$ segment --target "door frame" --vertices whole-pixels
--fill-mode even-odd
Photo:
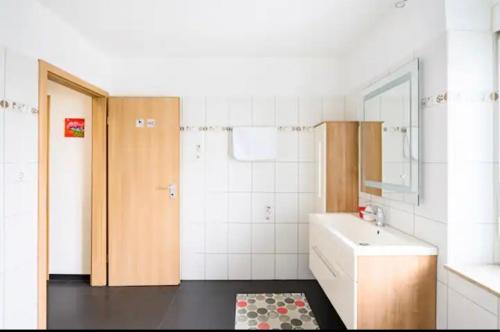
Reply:
[[[39,107],[38,128],[38,149],[39,153],[38,176],[38,270],[37,274],[38,302],[38,329],[47,329],[47,299],[48,257],[49,250],[48,235],[49,211],[48,207],[49,199],[49,111],[47,101],[48,94],[47,89],[48,81],[52,81],[79,92],[92,97],[92,143],[91,226],[91,286],[105,286],[107,282],[107,136],[107,92],[65,71],[39,59],[39,75],[38,98]]]

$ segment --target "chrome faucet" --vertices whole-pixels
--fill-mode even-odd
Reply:
[[[385,215],[383,210],[381,207],[377,207],[376,214],[376,225],[379,227],[383,227],[384,225],[385,219]]]
[[[371,212],[368,212],[373,215],[373,219],[370,220],[375,220],[375,224],[379,227],[383,227],[384,225],[385,219],[385,215],[382,207],[375,205],[368,205],[369,209],[367,209],[367,210]],[[365,211],[366,214],[366,210],[365,209]]]

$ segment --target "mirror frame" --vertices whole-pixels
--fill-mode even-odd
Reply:
[[[364,175],[363,162],[360,163],[360,181],[365,187],[390,191],[396,194],[401,194],[401,199],[395,195],[387,198],[392,200],[396,200],[418,205],[421,191],[421,148],[421,144],[420,98],[420,62],[417,57],[409,63],[401,67],[375,83],[363,91],[362,96],[362,121],[366,121],[366,102],[381,95],[395,87],[408,82],[410,83],[410,101],[409,146],[410,156],[412,156],[414,145],[412,141],[415,137],[412,133],[414,129],[418,130],[417,135],[417,141],[418,159],[414,161],[410,159],[410,186],[399,185],[375,181],[365,180]],[[360,160],[363,160],[362,150],[360,147]]]

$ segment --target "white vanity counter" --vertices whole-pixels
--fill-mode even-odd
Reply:
[[[436,278],[437,248],[389,227],[378,227],[372,223],[364,221],[353,214],[340,214],[310,214],[310,268],[316,278],[348,329],[362,328],[367,329],[394,328],[415,329],[435,328]]]
[[[365,221],[352,214],[314,214],[310,215],[310,223],[318,225],[324,228],[341,239],[346,245],[353,249],[354,254],[366,256],[371,255],[375,256],[388,255],[392,256],[399,255],[438,255],[437,248],[415,238],[398,231],[390,226],[378,227],[372,222]]]

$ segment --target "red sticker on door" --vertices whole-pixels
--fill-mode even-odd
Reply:
[[[65,137],[72,137],[83,138],[85,134],[85,119],[81,118],[65,118],[65,131],[64,133]]]

